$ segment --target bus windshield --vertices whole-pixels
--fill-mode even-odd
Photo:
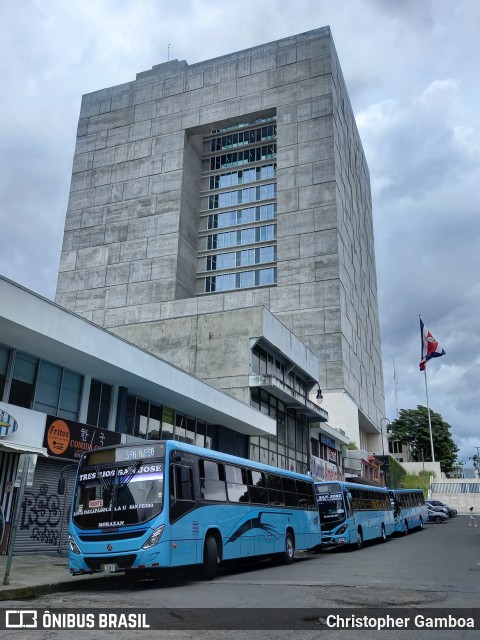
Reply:
[[[159,461],[139,462],[129,465],[125,463],[96,466],[84,466],[80,468],[74,505],[73,520],[80,528],[93,528],[110,529],[128,525],[136,525],[147,521],[159,514],[163,507],[164,463]]]
[[[320,521],[322,530],[330,530],[346,520],[346,511],[341,488],[339,484],[335,483],[325,483],[327,484],[316,485],[316,492],[320,517]]]

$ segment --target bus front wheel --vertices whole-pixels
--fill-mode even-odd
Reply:
[[[204,579],[209,580],[213,579],[217,573],[218,563],[218,555],[217,542],[213,536],[209,536],[205,541],[204,552],[204,557],[202,571],[202,575]]]
[[[358,529],[357,532],[357,540],[356,545],[357,549],[361,549],[363,546],[363,535],[361,529]]]
[[[403,533],[404,535],[408,535],[409,531],[409,527],[408,522],[409,521],[405,520],[404,525],[404,529]]]
[[[356,541],[350,544],[349,546],[350,550],[358,550],[362,548],[363,546],[363,534],[361,528],[358,528],[356,534]]]

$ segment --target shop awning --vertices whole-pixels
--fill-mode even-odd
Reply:
[[[40,455],[47,456],[47,449],[43,447],[37,447],[29,445],[26,445],[6,440],[0,439],[0,452],[4,452],[27,453],[36,454]]]

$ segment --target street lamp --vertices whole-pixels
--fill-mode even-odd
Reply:
[[[382,453],[383,457],[385,455],[384,448],[383,428],[383,421],[386,421],[389,426],[391,423],[391,422],[387,417],[386,419],[385,417],[380,420],[381,426],[381,431],[382,449]],[[387,427],[387,434],[388,432],[388,425]]]
[[[309,395],[308,385],[306,382],[305,387],[305,421],[306,443],[306,458],[307,474],[310,475],[311,473],[311,450],[310,435],[310,431],[307,412],[307,399]],[[319,383],[315,382],[312,388],[318,385],[318,390],[316,396],[317,403],[320,404],[323,399],[323,395]]]

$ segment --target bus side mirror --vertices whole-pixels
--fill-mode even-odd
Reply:
[[[64,495],[65,493],[66,480],[65,477],[62,476],[59,478],[57,492],[59,495]]]

